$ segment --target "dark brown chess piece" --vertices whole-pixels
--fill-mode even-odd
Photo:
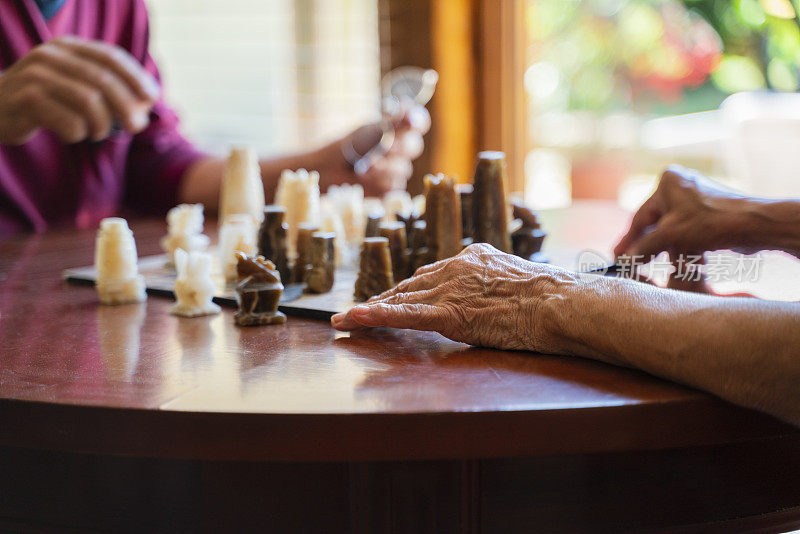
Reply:
[[[306,291],[312,293],[325,293],[331,290],[334,283],[335,261],[335,233],[316,232],[311,235],[309,264],[307,267],[305,275]]]
[[[287,238],[288,226],[285,221],[286,212],[284,206],[274,205],[269,205],[264,208],[264,219],[260,227],[258,237],[258,254],[272,262],[280,274],[282,280],[286,280],[287,282],[291,279],[287,255]]]
[[[249,256],[237,251],[237,270],[238,282],[236,288],[237,300],[239,307],[234,316],[237,324],[241,326],[253,326],[258,325],[281,324],[286,322],[286,316],[277,310],[279,301],[284,288],[280,276],[273,263],[261,256]]]
[[[395,285],[392,272],[392,265],[388,239],[381,237],[364,238],[360,258],[360,270],[355,284],[354,297],[357,301],[364,301],[389,289]]]

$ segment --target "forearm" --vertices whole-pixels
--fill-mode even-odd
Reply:
[[[747,199],[744,203],[740,214],[742,218],[741,225],[747,232],[746,246],[754,251],[768,249],[782,250],[800,258],[800,200]]]
[[[771,302],[752,299],[720,298],[662,289],[630,281],[598,279],[590,282],[580,281],[562,286],[557,298],[548,299],[541,307],[542,328],[553,335],[552,344],[558,352],[593,358],[613,363],[639,368],[653,374],[705,390],[734,403],[768,412],[800,426],[800,304]]]
[[[205,207],[211,211],[216,211],[218,207],[222,177],[226,162],[221,158],[209,157],[200,160],[189,168],[184,175],[179,193],[181,202],[190,203],[203,203]],[[295,170],[299,168],[317,169],[321,163],[318,151],[294,155],[260,160],[260,168],[266,203],[272,203],[281,172],[286,169]]]

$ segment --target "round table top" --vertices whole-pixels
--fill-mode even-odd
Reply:
[[[796,430],[767,416],[732,406],[708,395],[635,371],[577,358],[473,348],[432,333],[378,329],[347,334],[334,331],[326,322],[290,317],[285,325],[244,328],[235,326],[230,308],[216,316],[190,319],[170,315],[171,300],[150,295],[145,304],[101,306],[93,288],[69,285],[61,280],[62,269],[92,264],[95,230],[70,230],[0,241],[0,427],[0,444],[114,454],[197,458],[305,461],[489,457],[610,451],[701,445],[792,433]],[[565,257],[568,247],[581,248],[578,229],[602,211],[607,245],[625,225],[628,215],[611,207],[576,207],[555,217],[549,245],[552,257]],[[162,221],[132,222],[140,256],[159,253],[157,242],[166,229]],[[582,236],[597,243],[597,235]]]

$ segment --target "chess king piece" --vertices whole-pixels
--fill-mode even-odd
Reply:
[[[504,252],[511,253],[511,240],[509,230],[510,216],[506,196],[507,173],[505,156],[504,152],[490,151],[479,152],[473,184],[472,204],[473,216],[473,239],[475,243],[485,242]]]
[[[299,223],[307,223],[315,225],[320,225],[320,204],[319,173],[315,171],[310,172],[304,169],[300,169],[295,172],[286,169],[282,173],[277,187],[275,199],[277,204],[283,206],[286,210],[286,216],[285,221],[288,226],[288,256],[290,261],[294,260],[297,254],[296,247]]]
[[[174,257],[176,249],[182,249],[187,252],[207,250],[210,238],[202,233],[204,220],[202,204],[181,204],[170,209],[167,215],[168,229],[168,234],[162,238],[160,244],[169,257],[168,264],[174,265]]]
[[[280,276],[273,263],[260,256],[250,256],[236,252],[238,283],[236,287],[237,300],[239,308],[235,315],[236,324],[243,326],[282,324],[286,322],[286,315],[277,310],[284,287],[281,282]]]
[[[96,240],[95,257],[95,267],[97,272],[96,287],[102,304],[111,305],[139,302],[146,300],[144,279],[138,272],[138,260],[135,242],[132,232],[129,228],[125,219],[119,218],[107,218],[102,220]]]
[[[265,203],[264,192],[257,155],[253,149],[248,147],[239,147],[231,150],[222,178],[219,214],[219,223],[225,223],[232,214],[245,214],[251,217],[253,226],[258,227],[263,218],[263,211]]]
[[[250,216],[245,214],[232,214],[221,226],[219,238],[219,246],[220,262],[226,281],[231,282],[237,279],[237,261],[236,252],[241,252],[247,255],[256,255],[256,242],[255,229]]]
[[[277,269],[281,276],[282,280],[288,281],[290,274],[288,260],[287,240],[288,226],[285,221],[286,210],[283,206],[277,205],[272,205],[264,207],[264,217],[259,230],[257,243],[258,245],[258,254],[262,256],[275,264]]]
[[[389,239],[382,237],[372,237],[364,239],[361,251],[359,273],[355,285],[354,298],[359,301],[364,301],[389,289],[394,286],[391,257],[389,247]]]
[[[335,262],[335,242],[336,238],[335,234],[327,232],[316,232],[311,234],[310,249],[310,262],[306,269],[304,280],[307,286],[306,291],[312,293],[325,293],[331,290],[334,282]]]
[[[428,175],[424,178],[426,201],[426,210],[424,214],[424,219],[426,223],[427,241],[431,262],[448,258],[457,255],[462,249],[462,219],[460,198],[452,178],[441,174],[437,175]]]
[[[215,285],[211,277],[212,261],[212,256],[206,252],[196,251],[187,252],[178,248],[175,252],[175,262],[177,277],[174,287],[174,291],[177,302],[171,309],[172,314],[187,317],[195,317],[220,313],[220,307],[212,302]]]

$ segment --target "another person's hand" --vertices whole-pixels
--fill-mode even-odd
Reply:
[[[748,251],[748,234],[752,229],[745,208],[749,199],[703,176],[699,172],[672,165],[662,176],[656,191],[640,208],[634,216],[629,230],[614,248],[616,258],[625,255],[646,262],[663,251],[668,252],[673,261],[679,255],[699,255],[704,252],[726,248]]]
[[[330,185],[336,185],[346,183],[361,183],[364,187],[366,196],[381,196],[388,191],[398,189],[405,189],[407,181],[413,173],[412,161],[422,154],[424,147],[423,135],[429,130],[431,122],[430,116],[424,107],[413,105],[405,108],[394,117],[395,137],[392,145],[387,154],[377,158],[367,172],[362,175],[356,174],[351,163],[346,161],[342,152],[342,142],[357,137],[361,139],[373,138],[374,142],[370,146],[378,142],[380,138],[380,131],[376,124],[364,125],[344,138],[328,145],[319,151],[317,155],[319,162],[316,168],[320,173],[321,185],[323,189]]]
[[[506,349],[552,351],[555,345],[542,318],[545,314],[536,313],[540,306],[550,298],[557,298],[560,286],[577,283],[576,277],[567,271],[549,265],[533,263],[502,252],[486,244],[473,244],[454,257],[420,268],[413,277],[399,283],[395,288],[332,318],[332,326],[340,330],[382,326],[439,332],[450,339],[474,345]]]
[[[160,90],[156,81],[128,52],[119,47],[100,42],[83,40],[75,37],[61,37],[38,46],[0,75],[0,144],[24,144],[42,128],[53,131],[66,143],[74,143],[87,139],[98,141],[108,136],[115,125],[135,134],[148,126],[150,109],[159,96]]]

